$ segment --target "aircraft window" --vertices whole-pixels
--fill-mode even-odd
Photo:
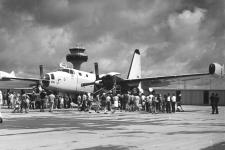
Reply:
[[[82,76],[82,73],[79,72],[79,75]]]
[[[86,77],[88,77],[88,74],[86,74]]]
[[[51,79],[55,79],[54,74],[51,74]]]
[[[61,71],[65,72],[70,73],[70,70],[68,69],[61,69]]]
[[[45,74],[44,79],[49,80],[50,80],[50,76],[47,74]]]
[[[74,74],[76,73],[72,70],[70,70],[70,74]]]

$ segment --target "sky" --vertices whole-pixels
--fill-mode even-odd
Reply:
[[[79,45],[85,48],[89,57],[87,63],[82,64],[82,70],[89,71],[93,71],[94,67],[93,63],[98,61],[100,73],[105,73],[113,71],[119,72],[126,77],[134,50],[139,48],[142,59],[142,76],[144,77],[207,72],[210,63],[215,62],[224,63],[225,57],[225,0],[113,0],[0,0],[0,70],[11,72],[13,69],[19,76],[28,75],[39,75],[39,65],[43,63],[45,72],[53,71],[57,68],[59,63],[66,61],[65,56],[69,53],[68,49]]]

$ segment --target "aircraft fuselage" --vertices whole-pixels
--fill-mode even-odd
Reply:
[[[47,89],[58,92],[75,93],[90,92],[91,94],[94,90],[94,85],[87,86],[83,87],[82,88],[81,83],[92,82],[94,82],[96,78],[95,75],[95,74],[82,71],[74,69],[68,68],[62,68],[55,72],[46,73],[44,78],[49,81],[47,81],[43,82],[44,87]]]

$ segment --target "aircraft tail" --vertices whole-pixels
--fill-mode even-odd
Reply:
[[[134,52],[130,67],[128,74],[127,79],[136,79],[141,78],[141,61],[140,52],[137,48]]]
[[[15,77],[15,72],[13,70],[10,74],[11,77]]]

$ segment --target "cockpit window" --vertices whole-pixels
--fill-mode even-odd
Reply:
[[[76,73],[72,70],[68,70],[70,71],[70,74],[74,74]]]
[[[70,70],[68,69],[60,69],[57,71],[60,71],[70,73]]]
[[[47,74],[45,74],[44,79],[46,80],[50,80],[50,76]]]
[[[55,79],[54,74],[51,74],[51,79]]]
[[[82,76],[82,73],[79,72],[79,75]]]

